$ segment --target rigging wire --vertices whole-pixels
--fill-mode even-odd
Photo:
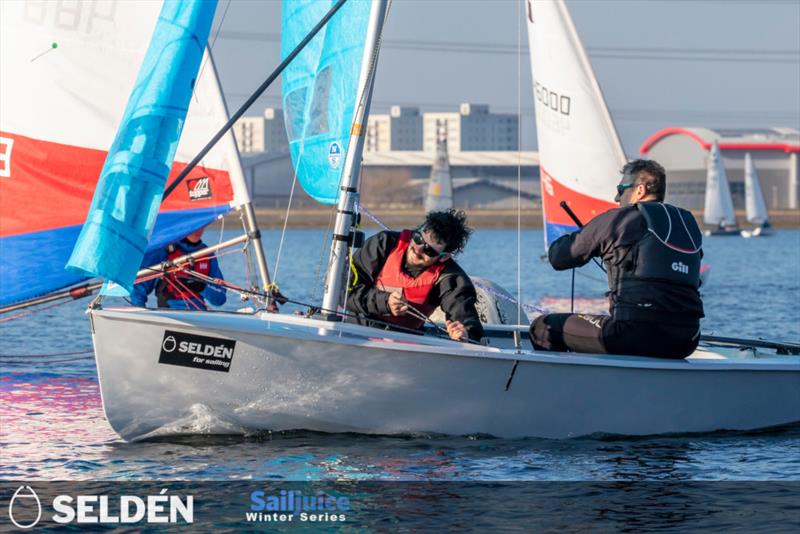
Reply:
[[[632,54],[638,54],[643,59],[682,59],[706,61],[747,61],[789,63],[796,63],[800,58],[792,58],[799,55],[797,49],[766,49],[762,50],[742,49],[690,48],[656,47],[612,47],[597,46],[585,48],[592,57],[616,59],[627,59]],[[382,48],[399,50],[453,53],[509,55],[517,55],[516,44],[491,42],[469,42],[445,40],[433,40],[429,41],[392,39],[385,42]],[[240,40],[273,43],[280,43],[280,35],[277,33],[234,31],[226,31],[219,34],[223,40]],[[528,55],[529,51],[523,50],[522,55]]]
[[[329,239],[331,235],[331,230],[336,212],[336,206],[332,206],[329,217],[329,221],[323,236],[323,240],[314,276],[315,284],[312,295],[312,300],[316,300],[320,298],[319,294],[324,284],[324,275],[321,276],[322,272],[322,268],[325,258],[325,253],[329,246]]]
[[[522,180],[521,176],[522,160],[522,129],[519,119],[517,122],[517,138],[518,146],[517,153],[518,157],[517,172],[517,271],[516,275],[517,291],[517,303],[522,302],[522,289],[521,274],[522,264],[521,260],[522,252],[521,212],[522,194]],[[522,73],[521,61],[522,55],[522,15],[517,7],[517,111],[518,117],[521,117]],[[522,310],[521,306],[517,305],[517,324],[521,324],[521,316]],[[521,1],[520,4],[524,12],[525,6]]]
[[[275,266],[272,279],[276,285],[278,281],[278,271],[287,229],[288,225],[288,221],[290,214],[298,177],[297,170],[300,166],[303,157],[305,144],[305,137],[301,142],[297,158],[297,163],[293,167],[293,177],[285,214],[277,252],[275,262]]]

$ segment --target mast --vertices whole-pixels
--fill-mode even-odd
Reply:
[[[335,320],[342,293],[348,248],[352,241],[352,228],[355,221],[355,206],[358,196],[358,181],[360,174],[364,137],[364,124],[369,112],[382,32],[388,8],[389,0],[373,0],[371,9],[359,79],[359,85],[349,143],[340,184],[336,219],[332,240],[322,306],[323,313],[329,320]]]

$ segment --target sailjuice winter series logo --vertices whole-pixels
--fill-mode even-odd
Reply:
[[[346,521],[347,514],[350,510],[350,499],[346,496],[337,496],[320,492],[308,495],[299,490],[281,490],[276,493],[268,494],[260,489],[250,493],[250,511],[245,514],[245,521],[261,523],[287,523],[292,522],[317,523],[338,523]]]

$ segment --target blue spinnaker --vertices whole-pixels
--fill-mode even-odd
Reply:
[[[285,121],[292,159],[297,177],[304,190],[319,203],[336,204],[339,185],[349,142],[370,10],[372,2],[361,0],[349,0],[282,73],[282,97]],[[282,56],[286,57],[336,2],[332,0],[284,0],[282,4],[282,25],[281,46]]]
[[[144,254],[159,209],[166,180],[170,171],[186,117],[193,89],[216,8],[216,0],[165,0],[150,43],[113,144],[106,159],[87,218],[67,266],[68,270],[88,276],[99,276],[115,282],[130,292]]]

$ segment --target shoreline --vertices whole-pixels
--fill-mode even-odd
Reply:
[[[475,209],[467,211],[469,225],[476,229],[517,229],[518,214],[515,209]],[[302,208],[290,211],[287,228],[326,228],[333,225],[334,206],[323,208]],[[371,210],[381,221],[391,228],[412,227],[420,223],[425,216],[423,208],[405,209],[388,208]],[[279,229],[283,227],[286,214],[286,208],[260,208],[255,210],[259,227],[263,229]],[[800,210],[777,210],[770,212],[770,224],[774,229],[793,229],[800,228]],[[521,227],[525,229],[543,229],[542,213],[540,209],[524,209],[521,214]],[[379,229],[378,225],[363,213],[361,224],[363,229]],[[736,216],[742,229],[748,229],[752,226],[746,222],[744,210],[736,210]],[[225,226],[238,225],[238,214],[233,212],[225,217]],[[701,228],[705,227],[702,221],[702,211],[692,210]],[[215,222],[211,227],[219,227],[219,223]]]

